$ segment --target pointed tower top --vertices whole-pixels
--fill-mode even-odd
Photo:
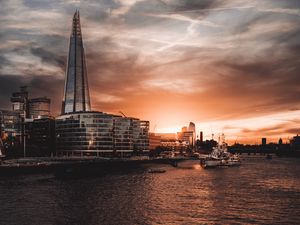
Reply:
[[[72,35],[73,36],[77,36],[81,37],[81,33],[80,18],[79,10],[76,9],[76,10],[73,17],[72,32],[71,36]]]
[[[75,11],[73,19],[76,19],[74,18],[79,19],[79,10],[77,8],[76,11]]]

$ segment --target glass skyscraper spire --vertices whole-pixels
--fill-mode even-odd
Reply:
[[[76,11],[73,18],[72,28],[72,32],[70,38],[68,62],[66,73],[64,95],[62,106],[62,114],[84,111],[89,111],[91,110],[88,84],[85,57],[82,38],[80,22],[80,18],[79,11]]]

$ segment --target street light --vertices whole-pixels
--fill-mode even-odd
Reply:
[[[26,122],[25,124],[26,117],[27,101],[26,97],[25,99],[24,97],[24,102],[23,109],[24,113],[23,122],[23,153],[25,159],[26,156]]]

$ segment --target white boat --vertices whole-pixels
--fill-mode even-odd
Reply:
[[[221,144],[217,143],[219,144],[217,146],[213,148],[212,152],[205,158],[201,160],[201,166],[204,168],[223,167],[232,166],[237,166],[241,165],[241,161],[238,155],[236,154],[233,155],[227,151],[227,145],[224,140],[223,140]]]
[[[201,166],[204,168],[213,167],[217,167],[221,166],[222,162],[220,161],[222,160],[210,158],[207,158],[201,161]]]
[[[241,161],[238,155],[236,154],[233,155],[227,160],[228,166],[239,166],[241,165]]]

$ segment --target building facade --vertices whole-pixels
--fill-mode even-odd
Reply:
[[[22,122],[23,120],[20,115],[19,112],[6,110],[0,110],[0,136],[3,146],[4,154],[9,156],[16,155],[22,143]]]
[[[55,154],[55,119],[51,117],[47,117],[45,116],[42,118],[32,119],[28,119],[25,123],[25,127],[26,145],[25,149],[26,153],[26,156],[34,157],[39,156],[39,157],[50,156],[54,154]]]
[[[161,136],[155,133],[149,133],[149,150],[152,151],[150,150],[154,150],[158,147],[161,146]]]
[[[92,111],[88,112],[81,112],[62,115],[56,118],[56,147],[58,155],[66,155],[70,156],[73,155],[112,156],[131,155],[135,153],[144,153],[148,152],[149,146],[149,140],[148,136],[149,128],[149,121],[143,121],[133,118],[128,118],[100,112],[95,112]]]

